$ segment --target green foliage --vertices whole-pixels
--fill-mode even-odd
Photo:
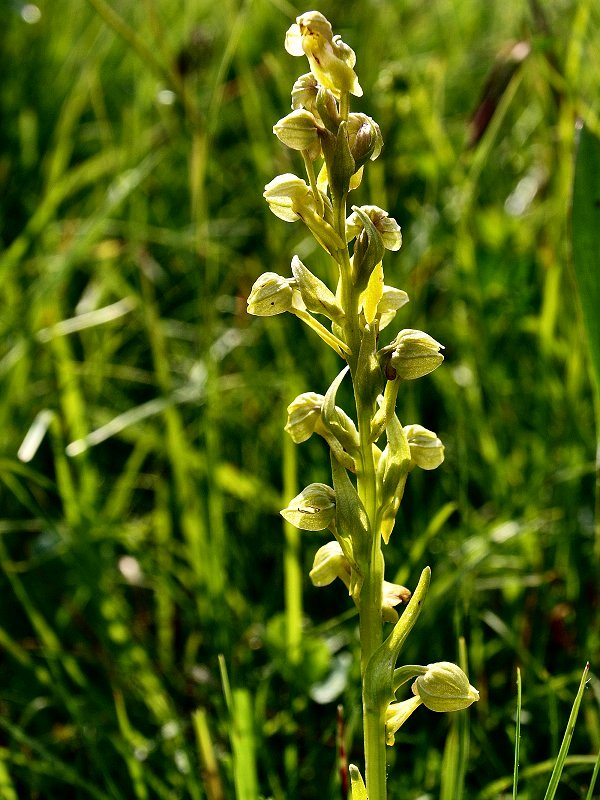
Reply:
[[[0,442],[0,647],[0,789],[4,797],[214,798],[199,745],[198,708],[204,713],[225,797],[233,796],[238,766],[233,766],[230,718],[221,688],[218,655],[223,653],[243,720],[236,735],[253,739],[258,791],[275,800],[339,793],[334,704],[345,704],[348,758],[358,746],[356,677],[344,656],[356,653],[356,617],[336,591],[311,588],[305,574],[322,539],[290,548],[302,564],[305,621],[296,665],[286,663],[280,614],[284,604],[282,521],[276,513],[296,491],[282,488],[285,408],[300,391],[325,392],[338,359],[296,320],[250,320],[243,302],[257,273],[284,270],[280,254],[294,252],[312,265],[321,258],[302,231],[272,223],[261,192],[274,173],[298,169],[294,156],[271,137],[298,65],[280,56],[283,33],[297,12],[285,3],[121,2],[55,0],[41,3],[39,23],[24,22],[20,3],[5,4],[0,40]],[[415,2],[343,4],[329,0],[320,7],[361,57],[361,83],[377,89],[371,107],[385,140],[385,172],[372,164],[367,190],[403,227],[402,255],[386,255],[390,281],[411,295],[410,322],[446,344],[446,366],[431,377],[424,403],[417,381],[407,391],[408,408],[446,444],[446,461],[434,477],[414,474],[395,528],[387,564],[402,585],[429,562],[436,578],[404,657],[419,664],[425,648],[451,654],[460,634],[467,638],[470,679],[483,695],[472,714],[463,797],[499,797],[486,789],[512,773],[516,667],[523,673],[519,798],[543,797],[585,661],[598,673],[598,542],[594,524],[595,444],[593,399],[568,243],[576,117],[597,136],[600,10],[588,0],[552,4]],[[399,731],[389,798],[439,797],[445,730],[433,735],[414,718]],[[586,799],[600,739],[597,682],[583,700],[557,796]],[[299,469],[314,482],[327,482],[329,466],[322,443],[310,441],[299,451]],[[526,57],[506,59],[517,38],[530,45]]]

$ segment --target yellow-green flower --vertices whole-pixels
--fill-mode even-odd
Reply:
[[[479,692],[470,684],[467,676],[461,668],[452,662],[438,662],[427,666],[427,671],[416,679],[411,688],[414,695],[429,709],[436,712],[448,712],[462,710],[479,700]]]
[[[422,702],[420,698],[416,696],[400,702],[390,703],[386,711],[385,718],[386,744],[391,747],[395,742],[395,734],[410,716]]]
[[[306,213],[316,214],[316,207],[312,191],[306,182],[293,174],[286,173],[275,178],[265,186],[264,196],[272,212],[281,219],[288,222],[293,222],[305,217]]]
[[[292,282],[273,272],[268,272],[261,275],[255,282],[247,301],[248,307],[248,313],[257,316],[271,316],[287,312],[292,309],[293,291]]]
[[[360,210],[367,215],[375,227],[381,235],[384,247],[391,251],[396,251],[400,249],[402,242],[402,236],[400,227],[396,220],[388,215],[388,212],[374,205],[360,206]],[[352,240],[362,232],[364,228],[364,224],[359,215],[355,210],[348,218],[346,222],[346,237],[348,241]]]
[[[319,587],[323,587],[332,583],[336,578],[340,578],[348,588],[350,583],[351,575],[351,566],[349,560],[344,554],[341,547],[337,541],[332,541],[320,548],[315,555],[313,566],[309,574],[310,579],[314,586]]]
[[[326,529],[334,522],[336,509],[335,492],[331,487],[321,483],[312,483],[298,495],[290,501],[287,507],[280,512],[283,517],[294,526],[302,530],[317,531]]]
[[[307,55],[312,73],[321,85],[331,90],[338,96],[343,92],[349,92],[359,98],[363,93],[353,68],[357,60],[354,51],[344,43],[339,36],[334,36],[330,22],[318,11],[309,11],[297,17],[296,24],[292,25],[286,33],[285,48],[291,55],[298,56]]]
[[[302,151],[307,151],[309,156],[313,160],[319,157],[321,153],[321,141],[319,135],[320,128],[314,115],[308,109],[296,109],[277,122],[273,128],[275,135],[286,145],[292,149]]]
[[[412,465],[427,470],[432,470],[438,467],[444,460],[444,446],[435,433],[418,424],[404,426],[404,431],[410,448]]]

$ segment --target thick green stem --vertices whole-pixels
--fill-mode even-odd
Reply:
[[[362,586],[359,603],[362,688],[363,702],[363,723],[367,793],[369,800],[386,800],[385,708],[369,702],[365,681],[366,666],[372,655],[382,642],[382,594],[384,567],[380,533],[376,524],[378,509],[376,469],[373,455],[371,425],[375,410],[373,403],[362,396],[355,380],[362,336],[359,320],[359,294],[353,283],[351,265],[348,250],[344,248],[339,255],[342,305],[345,313],[344,326],[344,338],[353,354],[348,358],[353,379],[361,452],[360,465],[357,471],[357,491],[368,518],[369,539],[360,563],[364,581]],[[346,196],[333,198],[335,229],[345,241]]]
[[[365,679],[367,663],[382,641],[382,589],[384,574],[384,564],[379,531],[376,526],[377,512],[376,476],[371,441],[371,420],[374,408],[365,407],[357,392],[356,398],[361,446],[362,462],[357,481],[359,496],[365,508],[369,522],[370,541],[366,560],[363,565],[364,581],[360,598],[360,609],[361,673],[363,677],[363,715],[366,781],[369,800],[386,800],[385,709],[379,704],[373,705],[369,699]]]

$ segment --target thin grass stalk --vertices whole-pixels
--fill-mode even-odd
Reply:
[[[572,739],[579,710],[588,679],[588,675],[590,667],[588,662],[584,669],[576,696],[572,708],[561,745],[550,779],[546,792],[544,796],[544,800],[554,800]]]
[[[520,742],[521,734],[520,730],[521,722],[522,694],[521,675],[520,668],[517,668],[517,701],[516,714],[515,737],[514,769],[513,774],[513,800],[517,800],[520,753]]]
[[[193,712],[192,717],[200,761],[202,768],[203,783],[206,794],[207,800],[226,800],[222,785],[213,743],[205,710],[200,708]]]

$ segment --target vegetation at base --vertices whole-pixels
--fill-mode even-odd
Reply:
[[[5,3],[0,38],[0,676],[0,795],[12,798],[220,798],[261,796],[289,800],[341,796],[337,746],[338,704],[344,705],[346,754],[360,749],[356,613],[339,591],[313,588],[306,577],[322,536],[285,537],[279,511],[293,495],[296,470],[316,483],[328,480],[327,450],[311,440],[292,457],[282,429],[287,404],[301,391],[326,391],[336,362],[295,320],[251,320],[244,302],[258,273],[286,269],[291,251],[319,264],[314,243],[300,230],[274,221],[261,195],[272,175],[301,168],[270,130],[288,103],[297,64],[281,56],[283,34],[299,11],[285,0],[208,3],[40,0],[39,6]],[[594,677],[600,667],[599,593],[600,532],[596,496],[596,424],[586,334],[571,256],[571,199],[579,119],[599,137],[600,11],[591,0],[539,3],[363,2],[352,6],[331,0],[318,7],[354,49],[385,144],[385,170],[373,163],[364,192],[402,224],[403,248],[385,260],[390,282],[409,292],[410,324],[447,343],[445,368],[408,392],[423,424],[437,432],[446,446],[446,462],[434,475],[413,475],[387,556],[389,578],[412,588],[426,563],[436,576],[425,609],[405,651],[406,663],[419,663],[425,648],[464,661],[482,699],[469,711],[469,731],[449,720],[432,730],[415,715],[397,736],[388,776],[390,800],[450,797],[448,774],[464,798],[509,796],[513,779],[518,667],[521,674],[519,799],[541,798],[551,777],[586,661]],[[583,698],[556,797],[586,800],[600,742],[600,691],[592,676]],[[303,625],[291,652],[285,623],[302,613]]]

